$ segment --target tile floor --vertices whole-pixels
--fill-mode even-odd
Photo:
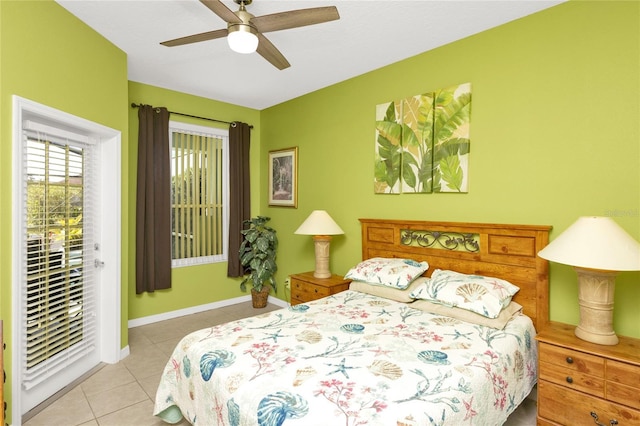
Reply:
[[[270,303],[266,308],[257,310],[252,307],[250,301],[209,311],[129,329],[130,355],[119,363],[105,366],[26,422],[24,426],[159,426],[167,424],[152,415],[155,395],[161,373],[173,349],[182,337],[190,332],[213,325],[261,313],[280,308]],[[532,426],[536,424],[536,402],[528,398],[508,419],[506,426]],[[185,426],[190,424],[184,419],[179,425]]]

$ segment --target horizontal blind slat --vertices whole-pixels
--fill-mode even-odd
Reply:
[[[87,265],[93,266],[94,251],[89,242],[94,238],[91,223],[95,194],[90,189],[95,179],[85,179],[86,162],[96,165],[90,153],[88,138],[71,138],[63,131],[55,135],[32,131],[24,133],[26,146],[23,162],[25,180],[22,185],[26,204],[22,210],[26,232],[24,244],[22,320],[24,333],[22,343],[22,379],[25,390],[34,387],[95,349],[94,342],[98,332],[95,316],[87,313],[94,312],[96,307],[94,282],[85,274]]]

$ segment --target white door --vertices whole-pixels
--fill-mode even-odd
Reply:
[[[13,413],[24,414],[102,362],[118,362],[120,295],[119,256],[114,247],[119,247],[119,220],[115,227],[105,228],[105,222],[112,222],[111,216],[120,216],[120,210],[110,211],[106,209],[113,196],[113,181],[106,181],[103,170],[111,168],[108,145],[115,143],[110,132],[98,125],[22,99],[14,100],[16,118],[14,132],[14,201],[14,313],[13,317],[14,355],[14,399],[19,394]],[[103,298],[112,299],[112,303],[105,305]]]

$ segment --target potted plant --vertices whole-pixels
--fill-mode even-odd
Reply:
[[[277,270],[276,255],[278,240],[276,234],[276,230],[266,225],[270,217],[259,216],[243,222],[245,225],[249,225],[248,229],[241,230],[244,237],[239,249],[240,263],[244,267],[245,275],[240,284],[241,291],[246,291],[246,283],[253,285],[251,289],[253,308],[261,308],[266,306],[270,287],[277,291],[274,275]]]

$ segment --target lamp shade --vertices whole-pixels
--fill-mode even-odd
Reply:
[[[640,270],[640,243],[633,238],[610,217],[581,217],[537,254],[542,258],[559,263],[577,267],[609,271],[635,271]]]
[[[249,54],[255,52],[259,43],[258,38],[254,32],[255,31],[250,25],[242,24],[235,25],[229,25],[228,32],[227,41],[230,48],[237,53]]]
[[[325,210],[314,210],[309,216],[300,226],[295,232],[295,234],[308,235],[337,235],[344,234],[344,232],[330,216]]]

